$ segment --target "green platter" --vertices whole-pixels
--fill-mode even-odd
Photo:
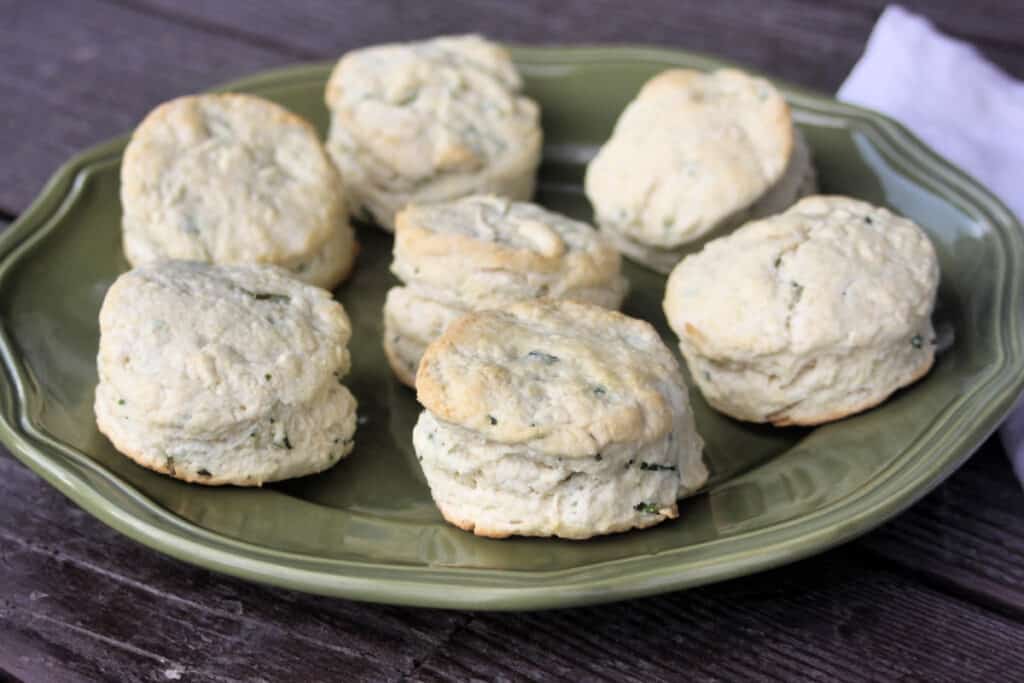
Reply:
[[[96,381],[97,313],[107,286],[127,268],[119,244],[118,168],[125,137],[95,147],[62,166],[30,209],[0,239],[0,344],[5,370],[0,392],[0,436],[17,457],[83,508],[130,537],[177,558],[236,576],[321,594],[396,604],[483,609],[535,609],[596,603],[680,589],[766,569],[810,555],[862,534],[910,505],[958,467],[1005,416],[1024,384],[1022,313],[1024,246],[1020,225],[993,196],[886,117],[782,84],[814,152],[824,192],[847,194],[889,206],[923,225],[936,245],[943,268],[937,324],[955,339],[926,378],[873,411],[813,430],[777,429],[742,424],[713,413],[697,395],[693,398],[713,477],[706,492],[681,503],[681,518],[653,529],[580,542],[545,539],[484,540],[446,525],[435,510],[411,449],[410,432],[418,410],[412,393],[392,379],[380,347],[380,306],[389,285],[390,236],[361,226],[362,252],[354,277],[336,293],[354,319],[353,372],[348,383],[358,398],[362,420],[354,455],[327,473],[254,490],[189,486],[138,467],[115,452],[94,427],[92,397]],[[542,103],[547,143],[538,201],[584,220],[591,216],[579,185],[585,163],[644,79],[667,66],[715,68],[723,62],[682,52],[629,47],[523,48],[513,48],[530,94]],[[331,65],[315,64],[268,72],[225,86],[270,97],[325,128],[327,115],[320,95]],[[629,266],[633,289],[624,311],[652,321],[675,348],[660,311],[663,278]]]

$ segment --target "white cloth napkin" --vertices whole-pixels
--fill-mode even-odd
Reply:
[[[872,32],[863,55],[837,93],[839,99],[876,109],[903,123],[936,150],[986,185],[1024,220],[1024,116],[1024,83],[1013,79],[985,59],[973,46],[940,33],[929,21],[898,6],[888,6],[882,14]],[[1019,479],[1024,483],[1024,400],[1020,401],[1001,428],[1000,435]]]

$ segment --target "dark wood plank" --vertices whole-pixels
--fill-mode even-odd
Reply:
[[[901,0],[898,4],[913,12],[926,16],[944,32],[976,43],[984,47],[989,46],[1020,50],[1024,49],[1024,3],[1007,0],[974,0],[967,5],[961,0]],[[878,13],[891,3],[887,0],[838,0],[841,4]]]
[[[404,40],[443,33],[477,31],[504,40],[528,42],[641,42],[702,51],[734,59],[803,85],[834,91],[854,64],[885,1],[881,0],[848,0],[842,3],[823,3],[812,0],[737,0],[726,3],[711,3],[700,0],[647,0],[641,3],[624,3],[618,0],[562,0],[554,12],[546,1],[457,0],[441,3],[405,2],[383,3],[372,0],[338,3],[327,0],[282,5],[272,0],[257,0],[239,5],[213,2],[184,4],[169,0],[124,0],[174,18],[187,20],[307,56],[333,57],[350,48],[387,40]],[[943,29],[980,43],[987,53],[1011,72],[1024,75],[1024,52],[1017,49],[1022,43],[1020,4],[987,0],[982,9],[965,10],[956,0],[920,1],[912,4],[917,11],[936,19]]]
[[[52,2],[6,2],[0,8],[0,54],[4,54],[0,71],[0,139],[6,162],[0,166],[0,209],[15,214],[23,210],[58,166],[78,150],[130,130],[141,116],[161,101],[261,69],[293,61],[293,57],[257,45],[207,33],[132,9],[92,0],[56,0]]]
[[[477,31],[498,39],[533,43],[640,42],[711,52],[756,66],[797,82],[832,90],[847,70],[834,57],[844,55],[840,62],[852,64],[870,27],[867,13],[783,0],[768,5],[758,0],[741,0],[729,3],[708,3],[697,0],[652,0],[642,3],[624,3],[613,0],[570,0],[559,3],[557,13],[541,0],[514,3],[489,0],[460,0],[442,3],[381,3],[365,0],[343,4],[326,2],[288,5],[287,9],[270,0],[245,3],[244,9],[222,3],[200,3],[183,6],[171,0],[129,0],[138,5],[188,17],[235,31],[244,31],[255,40],[271,40],[278,44],[332,58],[350,48],[387,40],[405,40],[439,34]],[[332,31],[315,31],[317,24],[332,26]]]
[[[177,3],[170,0],[122,0],[117,4],[93,0],[34,3],[5,0],[0,28],[0,48],[6,56],[6,68],[0,71],[0,137],[9,160],[0,171],[0,211],[21,212],[56,167],[76,150],[130,129],[147,110],[162,100],[274,65],[310,58],[332,58],[353,46],[475,29],[501,39],[529,42],[644,42],[717,53],[798,83],[830,91],[838,86],[860,53],[878,11],[871,3],[843,5],[787,0],[766,4],[758,0],[739,0],[735,3],[659,0],[638,4],[604,0],[568,0],[554,14],[541,1],[510,3],[485,0],[456,0],[446,3],[382,3],[370,0],[281,4],[270,0],[242,3]],[[1000,46],[991,46],[992,54],[1010,73],[1024,74],[1024,52]],[[1020,10],[990,1],[988,26],[1013,25]],[[948,2],[938,6],[952,22]]]
[[[1024,501],[1024,494],[1001,447],[993,438],[949,481],[898,518],[863,539],[858,545],[917,575],[929,578],[935,585],[993,607],[1024,617]]]
[[[347,680],[392,680],[408,674],[415,680],[544,678],[677,680],[681,677],[751,679],[763,674],[821,680],[907,677],[928,680],[992,680],[996,673],[1024,668],[1024,653],[1011,645],[1024,637],[1023,622],[950,597],[850,546],[775,572],[688,592],[609,606],[529,615],[462,614],[364,605],[246,584],[163,558],[102,526],[5,455],[0,455],[0,655],[0,668],[26,679],[147,680],[180,673],[188,680],[301,677],[316,680],[319,671],[344,671]]]
[[[751,578],[688,592],[603,607],[530,614],[478,614],[452,638],[448,646],[425,661],[412,678],[419,681],[514,680],[676,681],[681,680],[910,680],[933,681],[1002,680],[1009,671],[1024,671],[1024,654],[1018,646],[1024,636],[1024,624],[950,598],[868,561],[850,548]]]
[[[455,612],[373,606],[254,585],[218,575],[164,557],[122,537],[69,502],[4,452],[0,461],[0,668],[27,680],[62,680],[78,677],[88,680],[160,680],[180,674],[183,680],[313,680],[332,671],[345,671],[345,680],[393,681],[410,671],[467,619]]]
[[[364,605],[246,584],[159,556],[103,527],[0,450],[0,674],[30,681],[304,679],[364,680],[497,678],[638,679],[722,678],[995,680],[1019,678],[1024,537],[1019,531],[1024,501],[999,448],[991,444],[959,474],[901,517],[848,547],[773,573],[699,590],[605,607],[535,615],[469,615]],[[854,62],[882,3],[875,0],[845,0],[822,7],[810,0],[722,3],[652,1],[646,4],[569,0],[555,13],[538,0],[520,3],[457,0],[449,3],[270,3],[173,3],[168,0],[0,2],[0,46],[6,57],[0,69],[0,138],[9,160],[0,170],[0,222],[22,209],[56,166],[74,150],[127,129],[156,102],[268,66],[301,59],[330,58],[357,45],[474,29],[503,39],[533,42],[622,41],[649,42],[721,54],[806,85],[833,90]],[[1020,5],[986,0],[966,12],[954,0],[908,1],[952,33],[973,40],[1012,73],[1024,74]]]

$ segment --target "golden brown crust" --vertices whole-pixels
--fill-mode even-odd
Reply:
[[[896,389],[922,376],[933,361],[934,331],[930,320],[940,274],[933,246],[919,226],[880,207],[846,197],[818,196],[805,198],[782,214],[749,223],[730,235],[710,243],[677,266],[667,282],[663,308],[696,383],[713,407],[738,419],[779,425],[816,425],[846,417],[881,403]]]
[[[415,390],[416,384],[416,374],[409,371],[407,365],[401,357],[397,349],[390,342],[390,340],[386,334],[383,343],[383,347],[387,361],[397,379],[402,383]]]
[[[354,443],[356,400],[340,381],[349,369],[348,341],[352,328],[343,307],[322,290],[299,282],[280,269],[261,266],[220,266],[194,262],[162,261],[123,274],[108,290],[99,316],[100,331],[94,411],[99,429],[119,451],[142,466],[189,482],[211,485],[231,484],[249,486],[319,471],[351,452]]]
[[[265,479],[258,479],[250,477],[242,478],[212,475],[206,476],[176,467],[168,467],[166,458],[162,463],[146,456],[139,450],[128,446],[122,441],[118,440],[113,430],[109,429],[101,418],[97,417],[97,428],[111,443],[117,451],[142,467],[187,483],[215,487],[227,486],[250,487],[261,487],[265,483],[270,483],[280,480],[271,478]],[[309,476],[329,469],[335,465],[338,461],[328,461],[324,467],[306,472],[301,476]],[[284,478],[294,478],[290,476]]]
[[[184,95],[162,103],[152,110],[143,120],[139,127],[143,126],[154,121],[162,121],[170,117],[176,109],[184,103],[188,103],[197,106],[204,101],[239,104],[240,103],[258,103],[262,105],[269,101],[264,98],[246,93],[232,93],[205,93],[197,95]],[[271,108],[266,108],[266,116],[269,122],[276,124],[298,126],[306,129],[312,136],[316,137],[317,133],[314,127],[305,119],[293,113],[279,104]]]
[[[538,105],[521,93],[521,79],[505,49],[478,36],[450,36],[421,41],[381,45],[350,51],[340,59],[328,80],[324,98],[332,118],[326,146],[345,181],[350,213],[371,216],[381,228],[392,232],[396,213],[411,202],[449,200],[483,191],[526,200],[533,194],[535,172],[540,160],[542,141]],[[472,120],[471,130],[464,124]]]
[[[209,486],[223,486],[230,485],[252,487],[262,487],[262,481],[239,481],[226,477],[205,477],[175,468],[168,467],[166,458],[161,463],[144,455],[140,450],[131,447],[118,438],[116,431],[109,428],[101,417],[97,416],[97,428],[111,443],[118,452],[127,457],[138,465],[155,472],[166,475],[184,482]]]
[[[324,279],[324,284],[316,285],[328,290],[332,291],[346,281],[354,271],[355,265],[362,248],[358,241],[353,240],[349,257],[344,260],[338,261],[336,271]]]
[[[478,536],[495,539],[509,538],[513,535],[509,532],[501,532],[494,530],[485,529],[478,526],[474,521],[458,517],[452,513],[448,507],[440,503],[436,503],[444,519],[449,523],[464,531],[471,532]]]
[[[509,298],[507,279],[499,274],[512,273],[526,274],[544,282],[556,299],[587,288],[616,288],[620,283],[621,258],[617,250],[590,225],[547,210],[535,204],[486,195],[475,195],[455,201],[422,205],[411,204],[397,214],[393,271],[409,283],[414,280],[438,287],[447,287],[467,276],[479,280],[489,272],[496,273],[491,284],[495,298]]]
[[[673,429],[673,404],[687,402],[677,378],[678,364],[650,324],[607,309],[563,300],[542,300],[515,304],[500,310],[475,312],[457,320],[425,351],[416,376],[417,397],[421,404],[441,419],[481,433],[494,440],[507,443],[531,442],[565,456],[591,455],[609,443],[633,441],[650,442]]]
[[[549,258],[534,251],[484,241],[469,235],[438,232],[423,225],[416,220],[420,208],[411,204],[397,214],[395,230],[395,253],[414,262],[421,260],[428,261],[435,258],[458,254],[460,258],[477,270],[490,269],[505,269],[523,272],[550,272],[561,268],[561,254]]]
[[[617,245],[629,256],[664,272],[681,254],[680,248],[741,219],[784,180],[797,154],[798,139],[791,112],[783,97],[769,82],[732,68],[707,73],[686,69],[673,69],[654,76],[622,113],[612,135],[588,166],[585,187],[603,233],[618,236]]]
[[[632,524],[623,524],[597,534],[582,536],[562,536],[556,533],[544,535],[540,534],[516,534],[512,532],[483,527],[474,521],[458,517],[452,513],[448,507],[441,503],[437,503],[438,508],[446,522],[464,531],[470,532],[477,536],[494,539],[503,539],[515,536],[555,537],[567,540],[579,541],[588,540],[597,536],[620,533],[653,527],[667,520],[678,518],[678,505],[674,503],[668,508],[661,509],[657,515],[647,515],[651,520]]]
[[[894,387],[887,393],[869,399],[851,408],[835,411],[811,418],[793,419],[784,416],[779,419],[771,419],[769,423],[776,427],[789,427],[794,426],[811,427],[842,419],[865,411],[875,407],[884,402],[897,391],[913,384],[925,376],[934,365],[934,351],[928,357],[926,362],[906,382]]]
[[[179,259],[224,263],[263,263],[286,267],[299,279],[321,287],[333,287],[345,277],[352,266],[354,234],[347,220],[342,181],[311,123],[270,100],[242,93],[186,95],[159,105],[139,124],[126,148],[121,171],[123,246],[128,261],[136,266],[153,261]]]

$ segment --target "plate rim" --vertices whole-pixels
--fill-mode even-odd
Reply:
[[[568,569],[534,571],[405,565],[319,557],[267,548],[211,532],[174,515],[86,455],[36,430],[30,419],[24,370],[9,337],[6,318],[0,318],[0,356],[4,369],[0,385],[0,440],[27,466],[93,516],[123,534],[158,551],[196,565],[249,580],[320,594],[381,603],[443,608],[520,610],[595,604],[682,589],[760,571],[824,551],[874,528],[912,504],[956,470],[996,428],[1024,388],[1024,356],[1021,338],[1023,288],[1017,270],[1004,264],[1024,262],[1024,231],[1014,215],[986,188],[932,150],[903,126],[881,114],[772,78],[793,105],[862,125],[877,145],[879,139],[910,158],[913,170],[955,194],[961,206],[979,211],[1002,243],[1003,279],[992,303],[999,339],[997,361],[975,389],[947,407],[901,457],[856,493],[810,515],[816,522],[808,531],[806,515],[760,529],[668,551],[599,562]],[[119,157],[128,138],[126,133],[74,155],[57,170],[31,205],[0,236],[0,287],[33,243],[50,233],[60,212],[72,206],[91,169]],[[517,63],[650,62],[657,65],[711,68],[733,65],[729,60],[680,50],[635,45],[587,46],[510,46]],[[217,87],[212,90],[259,90],[322,77],[334,62],[315,62],[262,71]],[[753,537],[768,537],[772,542],[720,554],[707,561],[684,561],[682,569],[671,561],[677,554],[714,545],[747,545]],[[937,430],[961,423],[964,427],[942,443],[943,458],[906,455],[933,441]],[[942,417],[963,407],[980,392],[987,398],[957,418]],[[148,514],[138,517],[131,505]]]

